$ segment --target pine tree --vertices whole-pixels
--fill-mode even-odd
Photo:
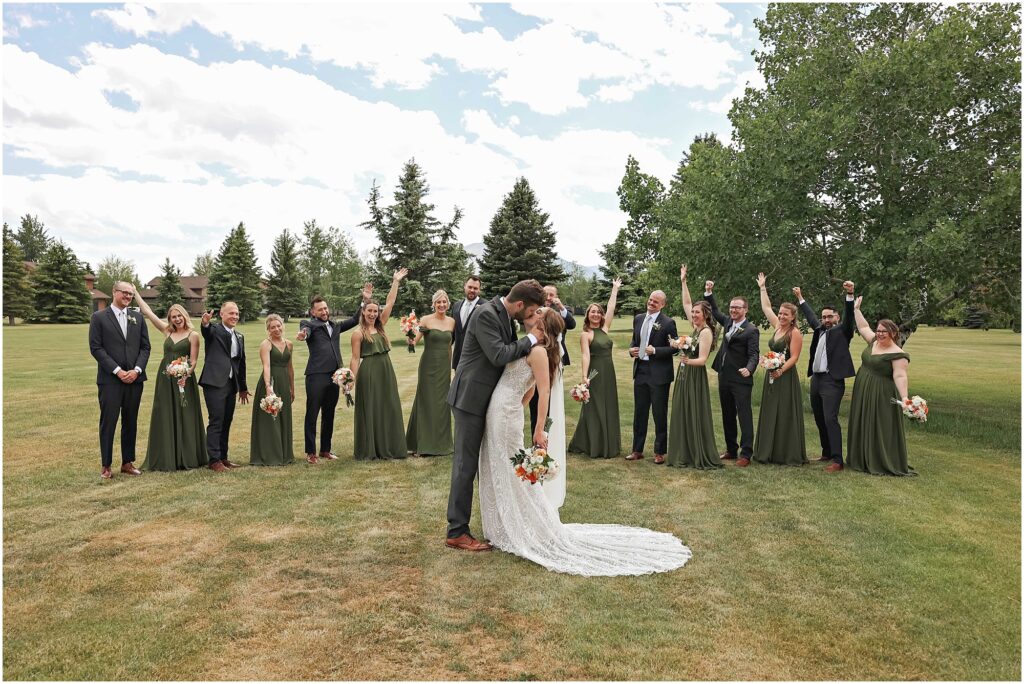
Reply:
[[[456,232],[463,216],[463,212],[459,207],[455,207],[452,221],[441,228],[438,237],[438,241],[434,247],[434,256],[432,260],[433,271],[428,281],[436,285],[429,294],[432,296],[433,290],[444,289],[449,295],[449,299],[454,301],[471,272],[469,264],[470,255],[456,237]]]
[[[169,309],[173,304],[183,304],[185,297],[181,282],[181,271],[170,262],[169,258],[165,258],[165,262],[161,266],[160,282],[157,287],[159,295],[156,304],[153,308],[155,313],[161,317],[166,316]]]
[[[225,301],[233,301],[238,305],[242,322],[257,319],[261,308],[262,296],[260,281],[261,272],[256,259],[255,249],[245,230],[244,223],[240,223],[231,232],[222,244],[216,259],[214,270],[210,277],[206,307],[217,310]]]
[[[43,256],[53,242],[53,240],[48,234],[42,221],[36,216],[26,214],[21,219],[20,228],[16,236],[16,240],[24,255],[26,260],[37,262],[41,261]]]
[[[33,274],[35,294],[35,308],[33,319],[54,323],[77,323],[88,322],[91,312],[91,296],[85,285],[83,266],[72,250],[61,242],[57,241],[50,244]]]
[[[308,308],[309,303],[313,297],[318,295],[327,299],[331,289],[330,266],[333,238],[332,234],[333,228],[323,229],[314,219],[304,223],[301,251],[300,265],[302,277],[304,308]]]
[[[484,238],[485,249],[480,262],[480,275],[488,297],[506,293],[515,283],[525,279],[536,279],[543,284],[562,282],[567,277],[555,253],[556,236],[549,221],[549,215],[540,210],[537,199],[526,178],[520,177],[492,219],[489,232]]]
[[[7,224],[3,223],[3,315],[8,318],[10,324],[14,326],[16,318],[27,318],[32,309],[34,295],[24,262],[24,256]]]
[[[611,293],[611,281],[616,278],[622,278],[623,284],[618,296],[617,310],[623,313],[635,313],[643,309],[646,304],[647,294],[643,292],[643,284],[641,276],[643,265],[637,257],[634,249],[628,245],[626,231],[622,228],[614,241],[604,245],[599,252],[603,262],[599,267],[601,275],[598,287],[594,295],[597,303],[606,302]]]
[[[299,258],[298,241],[286,228],[275,240],[270,260],[271,271],[267,276],[267,287],[265,291],[266,310],[280,314],[287,322],[292,315],[302,314],[307,308],[308,301],[304,296],[304,288],[299,267]]]

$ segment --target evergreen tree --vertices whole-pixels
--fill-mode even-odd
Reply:
[[[132,261],[120,258],[116,255],[111,255],[100,261],[96,274],[95,289],[112,296],[113,287],[116,282],[123,281],[139,285],[140,280]]]
[[[54,240],[49,236],[42,221],[36,216],[27,214],[21,218],[20,228],[16,236],[16,240],[27,261],[39,262]]]
[[[210,278],[206,306],[212,309],[218,309],[225,301],[233,301],[238,305],[242,322],[254,320],[259,316],[262,300],[262,295],[260,282],[261,272],[256,259],[255,249],[245,230],[244,223],[240,223],[230,233],[223,243],[217,256],[215,266]]]
[[[333,312],[352,312],[361,299],[360,293],[364,279],[364,269],[353,244],[349,237],[335,227],[321,228],[315,220],[305,222],[299,263],[301,271],[303,310],[308,309],[309,301],[316,295],[324,297]]]
[[[602,304],[606,303],[611,291],[611,281],[619,277],[624,282],[618,294],[617,310],[622,313],[634,314],[645,308],[648,293],[644,291],[645,280],[641,276],[644,270],[644,265],[637,257],[635,249],[629,244],[625,229],[621,229],[615,240],[604,245],[599,252],[603,262],[599,267],[600,274],[599,285],[594,294],[595,301]]]
[[[212,252],[209,250],[201,254],[197,255],[192,267],[192,276],[204,276],[209,277],[212,275],[216,262]]]
[[[304,223],[301,251],[300,265],[302,278],[304,309],[308,308],[309,303],[313,297],[318,295],[327,299],[331,291],[330,266],[334,228],[323,229],[314,219]]]
[[[469,263],[470,255],[456,237],[456,232],[463,216],[462,210],[456,206],[452,221],[441,228],[438,241],[434,246],[433,271],[428,281],[436,286],[427,294],[431,296],[435,289],[444,289],[449,295],[449,299],[454,301],[471,272]]]
[[[72,250],[61,242],[57,241],[50,244],[33,274],[35,294],[35,310],[32,319],[54,323],[77,323],[88,322],[91,312],[91,296],[85,285],[83,266]]]
[[[157,287],[159,295],[156,304],[153,308],[155,313],[161,317],[166,316],[171,304],[183,304],[185,297],[180,278],[182,272],[170,262],[169,258],[165,258],[165,262],[161,266],[160,282]]]
[[[280,314],[287,322],[292,315],[302,314],[308,307],[308,301],[304,296],[304,288],[299,267],[299,253],[297,240],[286,228],[275,240],[270,262],[271,270],[267,277],[267,287],[265,291],[265,301],[268,311]]]
[[[24,262],[24,256],[7,224],[3,223],[3,315],[7,317],[11,325],[15,325],[15,318],[27,318],[32,310],[34,295]]]
[[[480,261],[480,274],[488,297],[504,294],[518,281],[526,279],[536,279],[543,284],[560,283],[566,276],[555,253],[556,238],[547,214],[540,210],[536,197],[525,178],[519,178],[509,194],[504,197],[502,205],[491,220],[489,233],[484,237],[485,249]]]

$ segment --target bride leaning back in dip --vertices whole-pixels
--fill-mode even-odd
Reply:
[[[552,571],[588,576],[637,575],[668,571],[681,567],[691,558],[691,552],[679,539],[668,533],[610,524],[562,524],[557,510],[545,495],[541,484],[529,484],[515,474],[508,459],[523,447],[524,407],[533,391],[539,392],[538,416],[546,416],[551,382],[558,370],[561,352],[557,339],[563,327],[562,317],[553,309],[541,308],[524,319],[526,332],[541,331],[542,343],[533,346],[527,356],[508,363],[492,395],[487,411],[480,453],[480,502],[484,535],[494,547],[530,560]],[[553,421],[565,421],[564,408],[560,415],[551,415]]]

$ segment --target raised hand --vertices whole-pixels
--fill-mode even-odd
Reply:
[[[854,282],[847,280],[843,282],[843,287],[847,295],[854,295]]]
[[[361,293],[362,298],[364,302],[368,302],[372,297],[373,290],[373,286],[371,282],[366,282],[363,286]]]
[[[401,268],[394,272],[393,277],[393,281],[400,281],[405,278],[408,274],[408,268]]]
[[[686,282],[688,269],[687,265],[683,264],[680,268],[680,278],[681,282]]]
[[[301,341],[305,341],[308,335],[308,328],[300,326],[299,331],[296,336],[296,340]]]
[[[711,280],[707,280],[705,284],[705,292],[709,293],[713,292],[714,283],[715,282]]]
[[[792,291],[798,302],[802,300],[803,300],[802,293],[802,291],[800,287],[794,287],[793,286]]]
[[[203,313],[201,320],[201,325],[204,327],[208,326],[214,314],[215,310],[210,310]]]
[[[854,307],[855,311],[859,311],[861,307],[861,303],[863,298],[862,296],[858,296],[854,301]]]
[[[764,288],[766,285],[766,278],[765,273],[761,272],[757,275],[756,280],[759,288]]]
[[[617,290],[621,287],[622,283],[622,279],[620,278],[616,278],[612,281],[612,285],[613,289]]]

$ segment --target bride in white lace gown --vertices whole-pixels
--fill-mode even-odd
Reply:
[[[543,491],[543,485],[523,482],[514,473],[508,458],[523,446],[524,416],[524,398],[538,376],[549,372],[548,350],[538,344],[527,357],[508,364],[492,396],[486,416],[486,424],[480,455],[480,503],[484,536],[497,548],[535,562],[552,571],[589,576],[637,575],[668,571],[681,567],[691,558],[691,552],[679,539],[668,533],[610,524],[562,524],[557,511]],[[541,310],[537,315],[548,339],[556,339],[561,317]],[[548,403],[542,395],[538,408],[538,422],[543,420]],[[542,379],[541,390],[549,383]]]

